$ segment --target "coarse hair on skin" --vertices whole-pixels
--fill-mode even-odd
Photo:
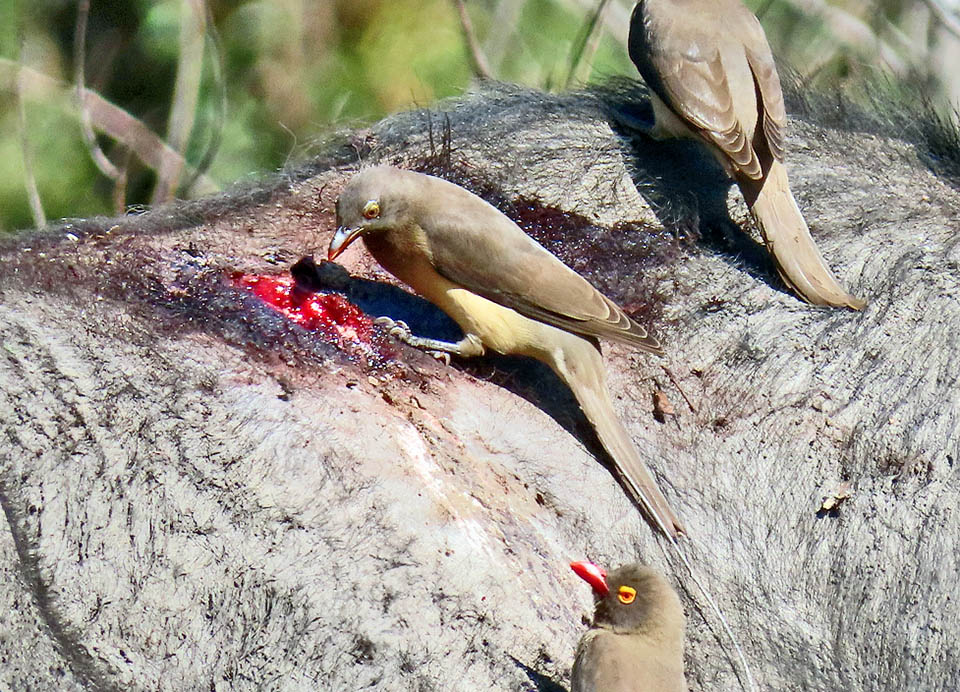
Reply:
[[[871,301],[861,315],[811,309],[782,291],[769,267],[737,240],[749,226],[742,203],[696,142],[655,143],[615,122],[612,109],[643,108],[643,87],[629,82],[556,96],[496,83],[432,109],[433,150],[425,111],[399,114],[333,146],[337,155],[240,185],[216,197],[116,219],[68,221],[1,241],[0,254],[4,502],[13,527],[63,606],[49,611],[77,625],[86,662],[121,687],[124,675],[154,689],[159,668],[203,686],[247,676],[266,687],[288,673],[316,683],[450,689],[470,678],[519,686],[510,654],[562,681],[582,610],[545,556],[586,548],[610,565],[642,557],[668,566],[606,472],[538,409],[478,377],[461,377],[405,350],[400,357],[427,374],[388,385],[365,363],[354,363],[227,284],[231,271],[280,274],[330,240],[336,193],[362,162],[416,163],[437,150],[449,119],[450,167],[478,178],[501,203],[530,202],[545,244],[623,306],[659,295],[651,313],[668,355],[653,363],[612,346],[604,351],[615,403],[636,445],[658,458],[665,486],[691,530],[690,557],[738,634],[758,681],[775,688],[872,689],[880,679],[892,689],[960,689],[960,628],[952,606],[960,547],[956,529],[960,351],[959,261],[956,129],[913,115],[877,117],[874,131],[832,108],[830,95],[808,114],[791,98],[786,154],[798,202],[831,264]],[[692,688],[734,687],[722,645],[703,618],[688,618],[688,673]],[[445,499],[443,530],[409,537],[409,505],[433,510],[431,489]],[[357,441],[334,428],[338,422],[368,429],[372,419],[381,429],[377,442],[402,441],[406,447],[368,446],[352,456],[343,450]],[[172,598],[183,598],[187,641],[151,622],[151,613]],[[196,579],[162,550],[182,545],[204,552],[211,566]],[[463,580],[466,551],[445,538],[482,541],[484,559],[470,561],[484,588]],[[88,654],[92,646],[133,640],[114,666]],[[836,512],[817,516],[822,499],[844,481],[852,492]],[[678,414],[653,423],[649,401],[656,390],[670,398]],[[295,487],[316,468],[334,480],[302,498]],[[370,264],[357,264],[367,294],[389,281]],[[349,469],[374,459],[384,471],[364,486]],[[158,639],[187,654],[142,661]],[[337,591],[328,587],[330,571],[316,557],[340,566]],[[38,602],[34,583],[19,592],[24,609]],[[70,525],[50,522],[58,505],[70,511]],[[461,525],[446,521],[452,508],[468,513]],[[200,504],[224,520],[201,522]],[[303,457],[296,468],[279,463],[294,453]],[[283,562],[268,574],[261,555]],[[455,427],[436,422],[456,410]],[[642,261],[647,244],[661,261]],[[283,546],[306,539],[301,553]],[[106,547],[134,557],[117,561]],[[520,587],[538,598],[515,598]],[[413,478],[413,492],[396,491]]]

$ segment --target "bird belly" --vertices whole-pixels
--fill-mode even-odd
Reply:
[[[562,331],[523,316],[519,312],[483,297],[447,279],[437,272],[421,253],[405,252],[406,248],[397,248],[376,237],[364,238],[367,247],[381,265],[443,311],[458,324],[465,334],[474,334],[485,347],[503,354],[527,355],[544,360],[543,344],[550,341],[544,330]]]
[[[480,338],[484,346],[503,354],[513,354],[537,356],[536,352],[542,342],[537,336],[541,328],[548,326],[523,316],[514,310],[487,299],[468,290],[452,284],[443,291],[443,295],[430,298],[455,321],[466,334],[473,334]]]
[[[655,127],[648,133],[655,139],[666,139],[674,137],[685,138],[696,138],[696,135],[685,122],[678,117],[656,94],[650,91],[649,96],[654,115]]]

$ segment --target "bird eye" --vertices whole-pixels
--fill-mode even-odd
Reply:
[[[621,603],[628,605],[634,602],[637,593],[636,590],[628,586],[621,586],[618,590],[617,596]]]
[[[370,200],[365,205],[362,212],[364,217],[369,220],[379,217],[380,213],[380,206],[378,202],[374,200]]]

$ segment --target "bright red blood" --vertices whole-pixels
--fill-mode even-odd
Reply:
[[[261,276],[238,273],[231,276],[235,286],[248,290],[289,319],[306,329],[319,332],[338,341],[362,341],[369,344],[373,336],[373,321],[355,305],[340,295],[333,293],[316,293],[297,288],[291,276]]]

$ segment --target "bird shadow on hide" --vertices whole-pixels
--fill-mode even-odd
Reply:
[[[738,269],[782,292],[790,293],[778,278],[772,261],[763,245],[752,238],[731,218],[727,205],[727,194],[734,181],[729,178],[703,143],[690,139],[655,140],[646,133],[654,122],[653,110],[644,90],[634,87],[628,90],[619,88],[611,89],[602,101],[602,109],[610,126],[624,143],[622,150],[638,193],[647,201],[660,222],[671,231],[692,235],[697,244],[723,257]]]
[[[427,301],[396,286],[353,276],[338,263],[326,261],[317,264],[310,256],[301,259],[291,267],[290,272],[298,287],[311,291],[331,291],[341,294],[373,318],[384,316],[406,323],[415,335],[428,337],[445,341],[456,341],[464,336],[458,326],[447,315]]]
[[[430,302],[393,285],[352,276],[341,266],[333,262],[316,263],[311,257],[304,257],[291,267],[291,273],[299,287],[313,291],[333,291],[341,294],[371,317],[388,317],[395,321],[404,321],[416,336],[455,342],[464,336],[455,322]],[[523,398],[544,412],[576,439],[612,473],[613,464],[570,390],[549,367],[531,358],[491,354],[472,358],[452,357],[451,366],[478,379],[493,383]]]
[[[514,665],[522,671],[529,679],[534,686],[531,692],[568,692],[567,688],[559,684],[549,677],[539,672],[510,655],[509,657]]]

